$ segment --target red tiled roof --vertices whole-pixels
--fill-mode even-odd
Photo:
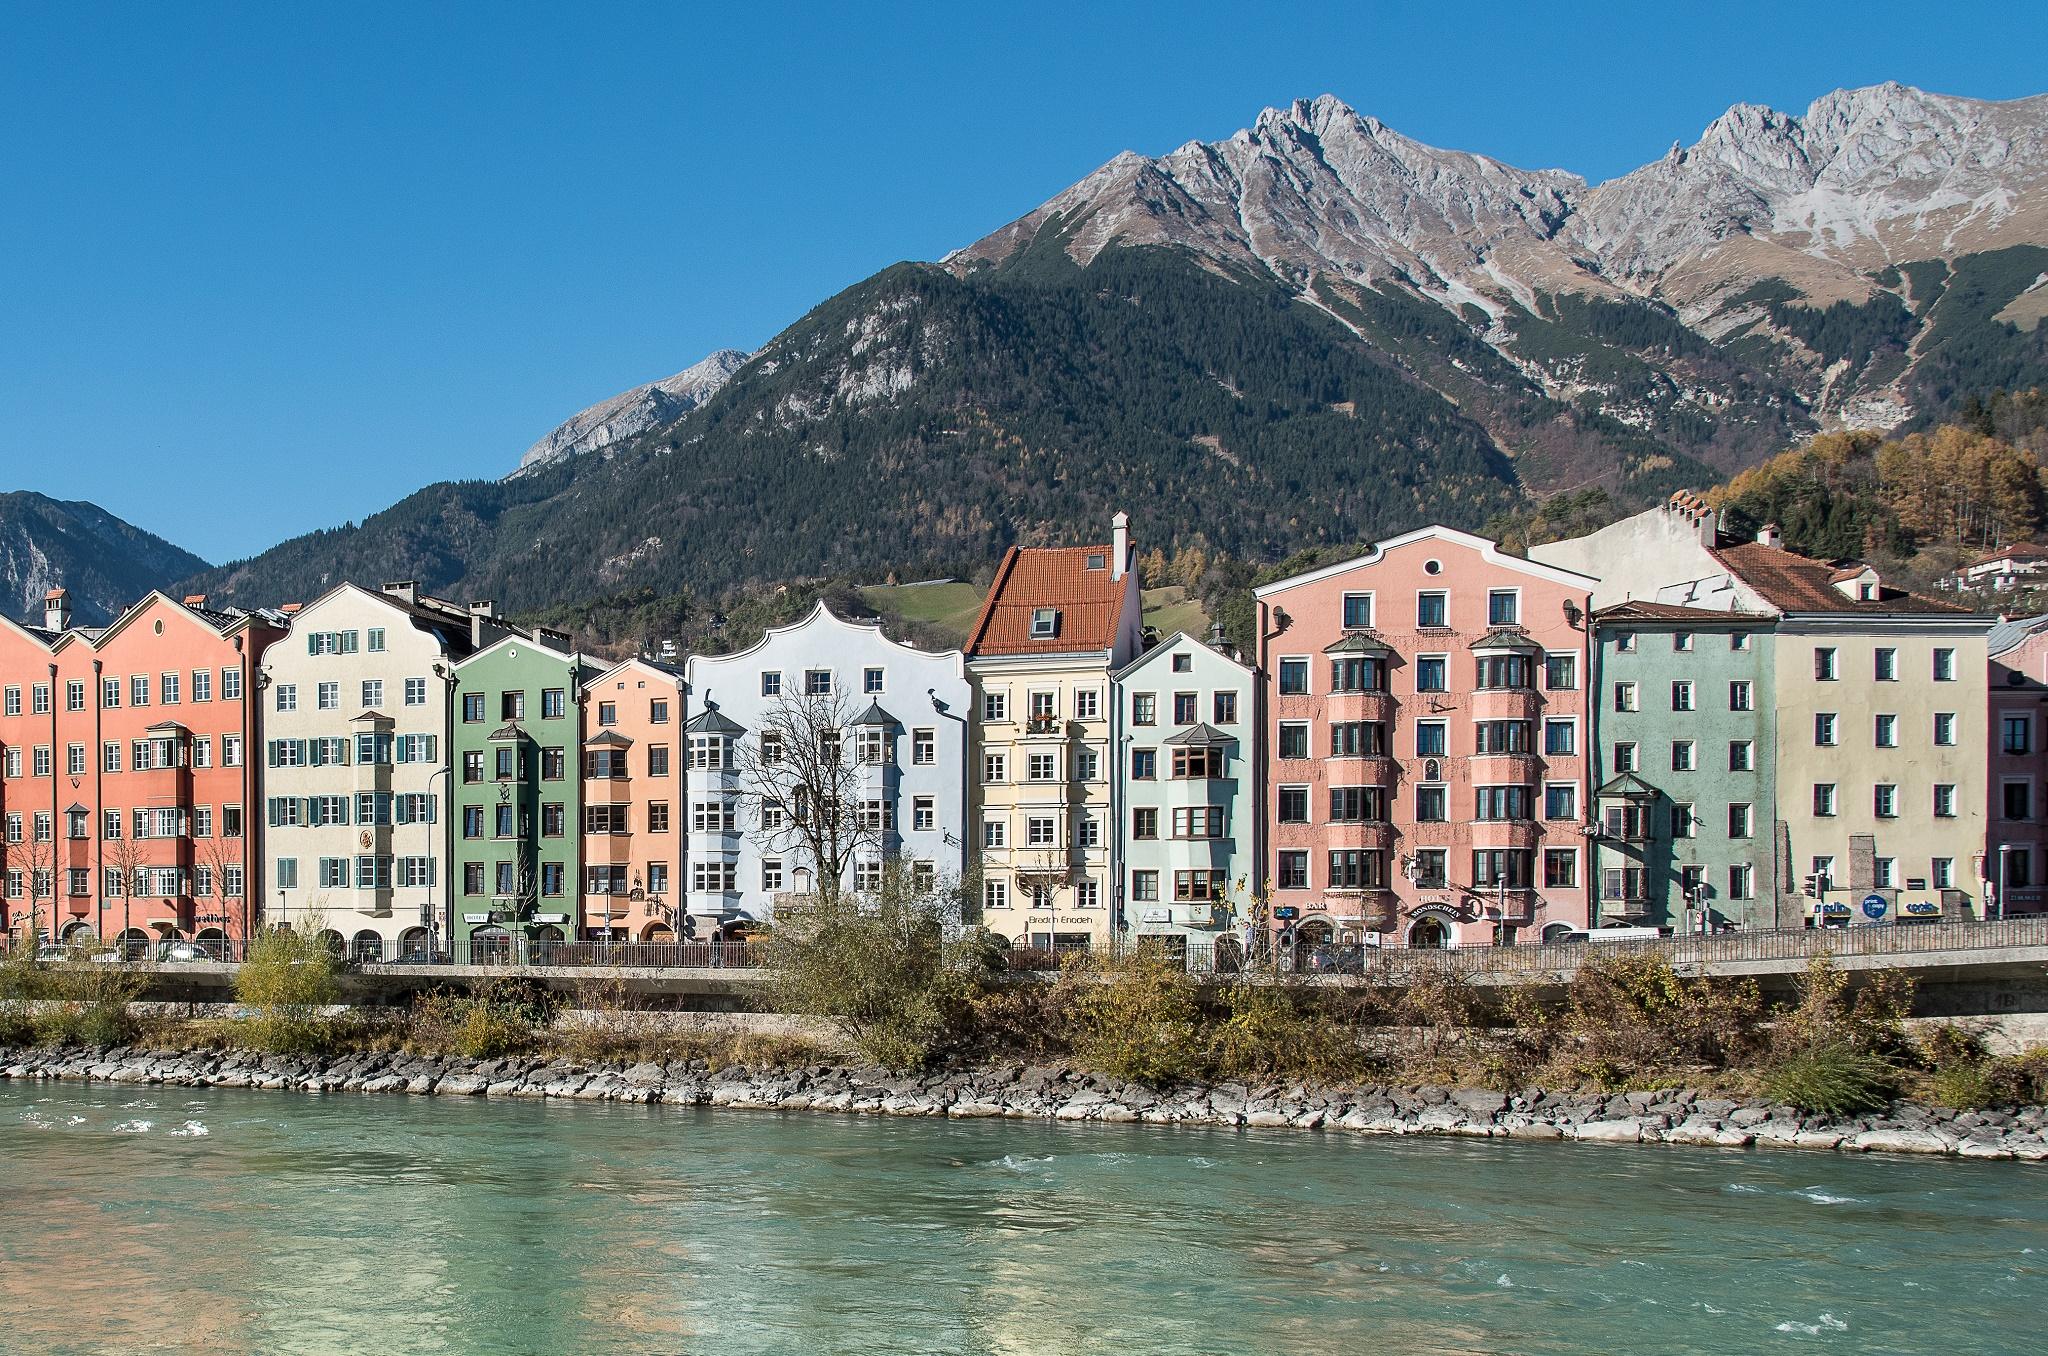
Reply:
[[[1898,590],[1868,602],[1844,595],[1833,581],[1854,577],[1863,567],[1846,568],[1755,542],[1719,547],[1713,553],[1718,560],[1772,605],[1788,613],[1832,613],[1886,615],[1938,614],[1945,615],[1970,615],[1972,609]]]
[[[1112,548],[1103,545],[1065,548],[1010,548],[1005,554],[965,647],[969,655],[1063,654],[1112,648],[1115,643],[1126,585],[1107,568]],[[1060,611],[1058,634],[1049,638],[1032,638],[1031,625],[1033,610],[1048,607]],[[1092,555],[1103,558],[1105,568],[1087,569],[1087,558]]]
[[[2048,559],[2048,546],[2032,543],[2019,543],[2001,550],[1987,554],[1972,563],[1972,568],[2007,560],[2020,561]]]

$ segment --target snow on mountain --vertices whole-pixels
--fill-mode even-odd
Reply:
[[[665,426],[706,401],[752,356],[735,349],[721,349],[671,377],[628,390],[575,414],[528,449],[511,475],[517,476],[572,457],[598,451],[630,439],[654,427]]]

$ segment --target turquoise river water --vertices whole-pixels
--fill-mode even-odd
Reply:
[[[0,1349],[7,1352],[1060,1353],[2001,1353],[2039,1350],[2048,1276],[2048,1168],[1829,1155],[1367,1138],[1307,1133],[897,1120],[576,1104],[44,1084],[0,1086]]]

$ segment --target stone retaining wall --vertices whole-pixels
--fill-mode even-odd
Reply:
[[[1928,1154],[2035,1162],[2048,1160],[2048,1107],[1959,1112],[1901,1102],[1882,1115],[1840,1119],[1801,1115],[1792,1108],[1678,1092],[1639,1092],[1611,1096],[1410,1087],[1219,1086],[1158,1090],[1064,1067],[1006,1065],[966,1072],[897,1076],[878,1069],[829,1066],[777,1070],[711,1069],[703,1061],[609,1065],[521,1057],[487,1060],[381,1053],[323,1059],[214,1051],[173,1053],[120,1049],[0,1050],[0,1079],[102,1080],[112,1083],[539,1098],[908,1116],[1287,1128],[1362,1133]]]

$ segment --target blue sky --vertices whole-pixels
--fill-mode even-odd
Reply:
[[[899,259],[934,258],[1025,212],[1126,147],[1152,154],[1247,126],[1261,107],[1329,91],[1418,139],[1604,179],[1657,156],[1739,100],[1798,110],[1827,89],[1894,79],[1945,92],[2000,99],[2047,91],[2048,5],[1771,4],[1006,6],[988,15],[960,6],[577,6],[45,5],[0,3],[0,486],[92,500],[215,561],[251,553],[294,533],[363,516],[438,478],[499,476],[529,443],[574,410],[724,346],[755,347],[828,295]]]

